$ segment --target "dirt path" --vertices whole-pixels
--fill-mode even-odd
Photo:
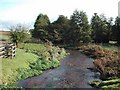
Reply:
[[[33,88],[37,87],[38,88],[50,88],[48,87],[55,88],[93,88],[87,84],[90,81],[98,79],[99,78],[94,76],[96,76],[96,73],[91,71],[91,70],[87,68],[93,68],[94,66],[92,62],[92,59],[88,58],[84,55],[79,52],[80,51],[74,50],[69,50],[70,55],[69,55],[61,61],[61,66],[55,69],[46,71],[41,75],[35,77],[29,78],[28,79],[19,81],[18,86],[20,87]]]

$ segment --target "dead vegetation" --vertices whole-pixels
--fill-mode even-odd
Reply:
[[[99,45],[83,45],[79,47],[79,48],[82,52],[88,56],[89,56],[95,59],[94,62],[93,62],[98,71],[101,73],[101,79],[105,79],[109,77],[120,77],[120,52],[107,49],[104,48]]]

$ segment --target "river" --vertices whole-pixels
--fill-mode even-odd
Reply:
[[[55,69],[51,69],[43,72],[41,75],[29,78],[25,80],[22,80],[18,82],[18,87],[31,88],[92,88],[88,83],[89,81],[98,80],[99,80],[99,74],[96,74],[98,73],[93,71],[90,69],[94,68],[93,61],[93,59],[89,58],[86,56],[82,54],[77,50],[67,50],[70,54],[61,61],[61,63],[60,67],[59,67]]]

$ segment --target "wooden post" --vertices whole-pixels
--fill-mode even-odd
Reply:
[[[6,45],[5,48],[5,57],[8,58],[10,54],[10,49],[8,45]]]
[[[120,47],[118,45],[118,56],[120,59]]]
[[[0,58],[3,58],[5,54],[5,47],[3,46],[1,47],[0,48]]]
[[[10,55],[12,59],[13,57],[13,44],[11,44],[11,55]]]
[[[14,58],[16,53],[16,45],[15,44],[11,44],[11,58]]]
[[[13,56],[13,45],[11,45],[11,56],[10,54],[12,60]]]
[[[16,44],[8,44],[5,46],[0,47],[0,58],[6,58],[11,57],[12,58],[16,56]]]

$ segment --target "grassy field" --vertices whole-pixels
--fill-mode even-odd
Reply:
[[[2,84],[4,85],[0,85],[0,87],[8,85],[8,86],[10,85],[15,86],[15,85],[18,81],[19,80],[24,79],[41,74],[43,70],[44,71],[48,69],[58,67],[60,64],[59,60],[65,56],[66,52],[62,49],[58,47],[51,46],[44,44],[33,44],[27,43],[25,44],[21,44],[19,48],[17,48],[17,50],[16,57],[12,59],[8,58],[3,58],[2,61]]]
[[[20,68],[29,68],[30,63],[32,63],[38,60],[39,56],[31,52],[37,50],[37,51],[41,51],[42,52],[45,48],[43,44],[21,44],[19,48],[17,48],[16,55],[16,57],[12,59],[8,58],[3,58],[2,61],[2,80],[3,84],[8,84],[6,83],[10,84],[16,82],[13,80],[16,80],[16,76],[18,75],[17,69]]]
[[[7,35],[0,35],[0,40],[4,40],[5,41],[9,40],[9,36]]]
[[[8,31],[0,31],[0,40],[5,40],[3,41],[9,40],[9,38],[10,32]]]
[[[10,58],[6,58],[2,59],[2,78],[3,84],[5,84],[14,83],[15,81],[13,80],[16,80],[16,75],[17,77],[18,73],[16,70],[19,68],[23,68],[21,67],[28,68],[29,64],[36,61],[37,59],[38,61],[38,56],[34,54],[30,53],[26,53],[24,50],[18,49],[17,48],[17,53],[15,58],[11,59]]]
[[[26,44],[20,44],[19,48],[22,49],[29,50],[30,51],[34,51],[34,50],[38,51],[42,51],[46,49],[46,47],[42,44],[29,43],[24,43]]]
[[[102,47],[113,51],[120,51],[120,46],[115,45],[113,44],[114,45],[108,44],[105,44],[101,45]]]

